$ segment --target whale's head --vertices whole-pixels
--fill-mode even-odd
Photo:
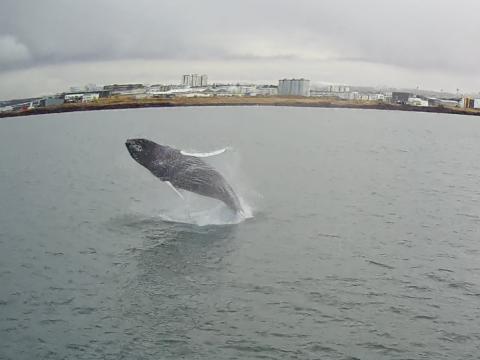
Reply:
[[[145,139],[128,139],[125,144],[132,158],[142,165],[148,167],[162,152],[162,146],[152,141]]]

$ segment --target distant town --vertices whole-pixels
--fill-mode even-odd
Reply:
[[[179,84],[114,84],[102,86],[91,84],[81,87],[72,87],[67,91],[52,95],[36,98],[0,101],[0,113],[4,116],[11,114],[27,113],[37,109],[59,108],[67,104],[96,104],[108,102],[108,99],[126,99],[145,103],[145,99],[176,99],[201,98],[221,98],[225,99],[234,97],[249,98],[306,98],[319,99],[330,100],[340,105],[345,104],[356,104],[362,108],[361,104],[388,104],[422,108],[428,107],[454,109],[465,109],[480,110],[480,94],[478,97],[447,93],[423,91],[419,89],[407,91],[399,91],[395,89],[379,89],[364,87],[356,87],[342,84],[312,85],[309,79],[280,79],[277,84],[225,84],[215,83],[209,84],[207,74],[187,74],[181,76]],[[246,100],[246,104],[253,103]],[[40,111],[44,113],[49,111]]]

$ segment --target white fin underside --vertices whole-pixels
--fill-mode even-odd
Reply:
[[[184,198],[182,194],[175,188],[171,182],[167,181],[164,182],[168,185],[169,185],[170,188],[183,200],[184,200]]]
[[[224,148],[210,152],[200,153],[193,153],[182,150],[181,149],[181,154],[184,155],[188,156],[201,157],[208,157],[218,155],[223,153],[229,149],[231,148],[227,147],[225,148]]]

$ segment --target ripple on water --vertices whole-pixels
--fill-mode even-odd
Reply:
[[[478,359],[480,281],[478,228],[480,128],[478,122],[462,116],[348,110],[276,108],[159,109],[94,112],[22,118],[18,121],[0,122],[0,247],[0,358],[11,359],[252,359]],[[133,131],[175,145],[195,145],[207,149],[225,141],[238,145],[252,190],[262,194],[264,206],[252,219],[238,222],[220,205],[197,206],[177,200],[159,181],[133,163],[123,145]],[[217,161],[226,177],[232,161]]]

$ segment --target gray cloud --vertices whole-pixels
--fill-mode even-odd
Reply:
[[[356,72],[356,63],[366,63],[390,66],[416,72],[421,76],[422,72],[444,73],[447,80],[468,75],[472,78],[471,88],[480,86],[477,61],[480,56],[480,48],[478,44],[480,4],[475,0],[461,0],[454,3],[434,0],[392,2],[376,0],[353,1],[339,0],[333,2],[298,0],[294,2],[282,2],[270,0],[233,2],[221,0],[188,1],[184,0],[168,1],[140,0],[133,2],[113,0],[84,0],[80,2],[69,0],[3,0],[0,9],[0,76],[19,71],[54,65],[62,66],[71,63],[83,64],[133,60],[154,61],[247,62],[264,66],[265,62],[288,61],[287,74],[296,66],[300,71],[304,62],[317,63],[320,68],[336,62],[349,63],[352,75]]]
[[[19,42],[14,36],[8,35],[0,36],[0,67],[4,67],[6,68],[18,66],[29,61],[31,57],[29,50],[25,45]]]

